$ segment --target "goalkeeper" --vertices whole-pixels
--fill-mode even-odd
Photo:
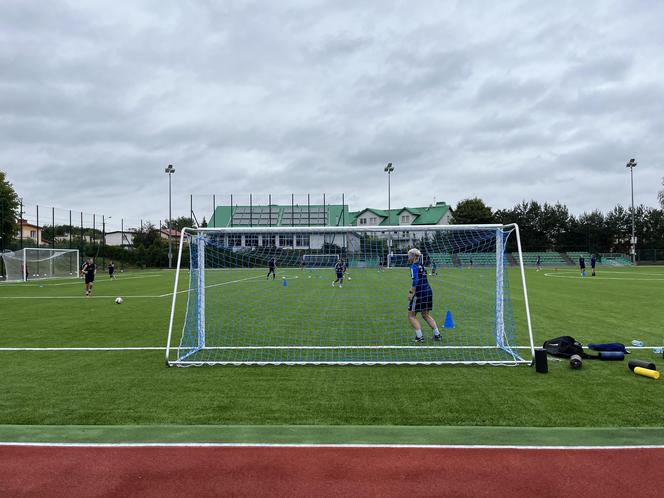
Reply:
[[[422,317],[432,329],[434,334],[433,339],[435,342],[441,340],[441,336],[434,318],[429,314],[433,306],[433,292],[428,282],[426,269],[422,263],[422,253],[416,248],[408,250],[408,260],[410,265],[412,284],[408,297],[409,298],[408,319],[415,331],[415,342],[420,343],[424,341],[420,323],[417,317],[417,312],[421,313]]]

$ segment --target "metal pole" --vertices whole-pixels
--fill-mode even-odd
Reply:
[[[250,214],[250,227],[254,226],[253,225],[253,205],[253,201],[252,194],[250,194]]]
[[[271,207],[272,203],[271,198],[271,194],[269,194],[269,198],[268,202],[269,206],[269,227],[271,227]]]
[[[291,226],[294,227],[294,194],[291,194]]]
[[[230,226],[233,227],[233,196],[231,193],[230,198],[230,205],[231,203],[230,210]]]
[[[326,208],[326,195],[324,192],[323,197],[324,216],[324,226],[327,226],[328,220],[328,216]]]
[[[53,250],[55,246],[55,231],[54,212],[54,207],[52,207],[52,237],[51,246]]]
[[[93,247],[95,246],[96,242],[96,215],[97,214],[93,213],[93,218],[92,237],[92,243]]]
[[[40,238],[39,217],[39,207],[40,206],[36,205],[36,226],[37,224],[36,237],[37,247],[41,246],[40,245]]]
[[[20,248],[23,249],[23,202],[21,197],[20,202],[20,214],[19,218],[20,228]]]
[[[69,249],[71,249],[72,243],[72,234],[73,230],[72,221],[72,212],[73,211],[69,210]]]
[[[630,167],[631,187],[631,205],[632,211],[631,215],[632,219],[632,231],[631,235],[632,261],[634,263],[636,262],[635,241],[635,213],[634,202],[633,179],[633,167]]]
[[[168,238],[169,248],[168,252],[169,268],[170,270],[172,267],[172,236],[171,238],[172,232],[172,212],[171,183],[171,179],[172,173],[169,172],[168,176],[169,178],[169,211],[168,234]]]
[[[84,255],[83,236],[83,214],[84,213],[80,212],[80,252],[79,257],[83,257]]]
[[[193,194],[190,194],[190,218],[192,221],[192,226],[193,224],[193,217],[194,219],[193,212]]]
[[[388,224],[391,224],[391,171],[388,171]]]
[[[308,224],[309,228],[311,226],[310,211],[310,194],[307,194],[307,205],[308,211],[307,209],[308,217]]]
[[[214,194],[212,195],[213,207],[213,213],[212,217],[215,218],[214,224],[212,225],[216,227],[216,217],[215,217],[216,209],[216,195]],[[208,220],[208,227],[212,221],[211,219],[209,222]]]

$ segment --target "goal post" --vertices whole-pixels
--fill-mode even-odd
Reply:
[[[451,225],[380,227],[299,227],[185,228],[181,235],[166,349],[166,363],[170,366],[214,365],[479,364],[530,364],[535,354],[518,226],[512,225]],[[417,343],[408,315],[408,292],[412,285],[407,253],[410,248],[419,248],[432,296],[430,314],[436,322],[442,340],[434,340],[433,331],[418,313],[425,340]],[[363,262],[353,270],[352,279],[344,277],[343,286],[332,284],[337,278],[335,267],[338,260]],[[523,305],[515,310],[512,305],[512,292],[523,292]],[[516,251],[506,252],[510,238],[516,239]],[[321,269],[313,272],[300,271],[303,265]],[[388,269],[369,263],[388,261]],[[430,272],[432,262],[438,264],[436,274]]]
[[[4,279],[9,282],[17,282],[42,279],[59,278],[77,278],[79,271],[79,251],[75,249],[26,248],[16,251],[2,254],[6,274]]]

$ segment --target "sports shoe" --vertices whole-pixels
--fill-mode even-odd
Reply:
[[[415,340],[416,343],[421,343],[425,342],[425,340],[423,336],[421,337],[416,337]]]
[[[433,338],[434,341],[441,341],[442,339],[442,335],[438,334],[440,335],[434,335]]]

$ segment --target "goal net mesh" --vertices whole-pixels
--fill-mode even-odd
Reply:
[[[526,326],[518,334],[512,307],[509,272],[519,276],[514,257],[504,251],[514,227],[497,226],[461,228],[450,226],[418,228],[409,226],[406,231],[389,231],[365,228],[291,229],[185,229],[178,274],[188,282],[174,297],[166,361],[181,366],[207,364],[318,364],[525,363],[521,353],[532,346]],[[425,342],[415,343],[415,332],[408,319],[408,292],[412,284],[407,252],[413,246],[420,250],[433,296],[431,313],[443,338],[433,342],[433,331],[418,313]]]
[[[5,277],[7,281],[20,281],[53,278],[77,278],[79,266],[78,250],[37,248],[25,248],[19,251],[3,253],[2,256],[6,273]]]

